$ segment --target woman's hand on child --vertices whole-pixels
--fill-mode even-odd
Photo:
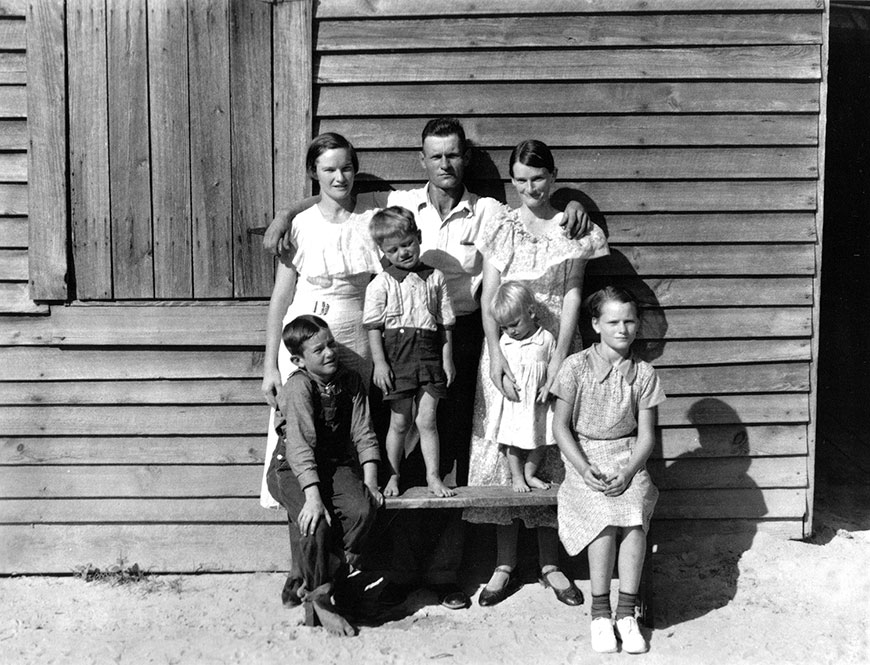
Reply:
[[[308,536],[313,535],[320,520],[325,519],[328,525],[331,525],[332,519],[325,506],[319,498],[307,498],[297,518],[297,522],[302,536]]]
[[[490,378],[498,390],[510,401],[519,401],[519,395],[515,378],[504,356],[499,353],[491,355],[490,362]]]
[[[608,487],[604,474],[599,470],[597,466],[590,464],[582,474],[585,483],[594,491],[605,492]]]
[[[373,381],[375,384],[385,395],[390,393],[394,387],[394,376],[388,363],[375,363],[373,371]]]
[[[272,368],[265,370],[261,389],[268,404],[273,408],[277,408],[277,394],[282,385],[280,373],[277,368]]]
[[[384,505],[385,501],[384,497],[377,485],[366,484],[367,488],[374,500],[378,508],[382,507]]]

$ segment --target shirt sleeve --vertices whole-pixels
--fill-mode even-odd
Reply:
[[[371,461],[380,462],[380,456],[378,442],[372,426],[370,415],[367,395],[360,376],[355,374],[353,380],[349,382],[349,387],[353,392],[353,411],[351,415],[351,438],[356,449],[359,461],[361,465]]]
[[[578,388],[577,373],[577,361],[569,357],[561,366],[555,380],[551,386],[550,393],[567,402],[573,404],[575,400]]]
[[[643,374],[638,404],[639,409],[649,409],[659,405],[666,400],[666,395],[661,385],[657,374],[652,366],[646,365],[646,370]]]
[[[497,208],[492,214],[487,214],[484,219],[480,230],[475,241],[475,246],[485,259],[500,272],[504,272],[513,259],[516,227],[510,210],[505,207]]]
[[[367,330],[384,329],[386,319],[387,289],[385,273],[381,273],[374,278],[367,286],[365,296],[362,326]]]
[[[278,408],[276,416],[276,428],[281,437],[282,431],[285,438],[285,452],[287,461],[303,489],[320,481],[315,456],[316,434],[314,418],[314,409],[313,386],[309,378],[298,372],[291,376],[278,393]]]

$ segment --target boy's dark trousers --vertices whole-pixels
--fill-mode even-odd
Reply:
[[[338,572],[344,563],[354,564],[359,556],[364,541],[373,524],[378,508],[363,482],[362,472],[358,467],[340,466],[329,469],[319,466],[320,481],[319,486],[322,501],[332,520],[331,526],[322,518],[312,535],[304,536],[299,534],[296,520],[305,502],[305,495],[287,461],[274,459],[267,475],[267,484],[270,492],[287,511],[291,526],[291,544],[295,545],[293,531],[298,538],[298,564],[293,561],[293,567],[301,572],[306,589],[311,591],[327,583],[333,583]],[[295,559],[297,548],[290,546]]]

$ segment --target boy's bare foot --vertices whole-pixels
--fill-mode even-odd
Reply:
[[[436,476],[429,476],[427,479],[427,485],[429,492],[438,497],[451,497],[456,495],[455,491],[449,488],[443,483],[441,479]]]
[[[547,483],[534,476],[526,477],[527,484],[533,489],[546,490],[550,488],[549,482]]]
[[[398,475],[392,475],[384,487],[382,492],[383,496],[388,497],[399,496]]]
[[[523,478],[514,478],[512,481],[512,487],[514,492],[523,493],[529,492],[532,490],[530,488]]]
[[[330,634],[338,636],[352,636],[356,635],[356,629],[343,617],[337,612],[328,597],[323,597],[312,602],[315,613],[320,623]]]

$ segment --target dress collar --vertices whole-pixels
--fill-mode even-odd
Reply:
[[[519,345],[521,346],[534,344],[540,346],[544,345],[544,340],[541,327],[539,326],[535,332],[530,336],[521,340],[516,340],[507,336],[506,335],[503,342],[505,346]]]
[[[600,383],[604,382],[607,378],[612,370],[615,368],[621,373],[630,386],[634,383],[637,373],[636,363],[633,354],[614,365],[602,356],[599,350],[599,343],[595,343],[590,349],[587,355],[587,358],[593,370],[596,380]]]
[[[415,267],[410,270],[403,269],[387,262],[389,264],[384,266],[384,270],[397,281],[401,283],[411,273],[415,273],[419,276],[421,280],[426,281],[435,269],[427,265],[420,261]]]

